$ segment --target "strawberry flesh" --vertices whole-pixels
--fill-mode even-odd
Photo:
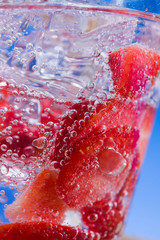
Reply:
[[[112,77],[116,92],[120,94],[121,96],[125,98],[138,99],[149,91],[153,85],[156,77],[160,69],[160,56],[155,52],[151,50],[137,44],[133,44],[117,50],[109,54],[109,61],[108,63],[112,72]]]
[[[58,224],[55,225],[51,223],[41,222],[43,221],[39,222],[30,222],[12,223],[8,224],[0,225],[0,239],[7,240],[29,240],[27,239],[34,240],[53,240],[98,240],[99,238],[99,234],[95,234],[95,233],[67,226],[58,225]]]
[[[106,193],[109,197],[118,193],[123,185],[126,178],[129,172],[129,169],[132,163],[134,152],[136,148],[139,137],[139,132],[136,128],[131,129],[126,126],[122,127],[112,128],[104,133],[93,132],[81,141],[82,142],[75,143],[72,149],[71,155],[68,163],[63,166],[59,174],[57,181],[57,190],[59,194],[70,207],[79,208],[86,206],[92,203],[105,197]],[[118,156],[118,163],[116,160]],[[110,159],[110,154],[112,156]]]
[[[51,221],[56,223],[60,223],[63,221],[64,217],[64,213],[68,207],[67,206],[64,201],[59,198],[56,191],[56,184],[57,172],[53,171],[48,168],[45,168],[28,187],[22,194],[18,196],[16,200],[10,205],[8,205],[5,209],[5,214],[8,219],[12,222],[19,221],[28,221],[32,219],[37,220],[41,219],[44,220]]]
[[[116,99],[112,99],[108,100],[103,104],[101,103],[95,104],[95,102],[83,99],[82,99],[70,108],[69,114],[64,116],[61,120],[60,130],[58,132],[56,136],[55,146],[55,150],[51,158],[51,160],[56,162],[56,167],[61,169],[63,165],[68,162],[70,158],[71,150],[76,142],[81,141],[85,138],[91,133],[95,131],[102,134],[109,129],[116,126],[123,125],[121,126],[127,125],[133,127],[139,127],[141,115],[146,105],[143,102],[137,106],[130,102],[129,103],[124,100],[120,101]]]
[[[121,203],[117,200],[115,200],[111,202],[104,198],[100,201],[94,203],[93,206],[83,208],[81,211],[82,215],[83,222],[88,226],[89,230],[93,230],[95,232],[100,233],[102,239],[110,240],[114,237],[120,234],[123,228],[124,222],[124,217],[125,217],[121,210]]]

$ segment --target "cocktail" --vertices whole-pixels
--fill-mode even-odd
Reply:
[[[66,239],[75,240],[91,239],[119,239],[123,232],[125,219],[141,167],[152,127],[156,110],[160,96],[159,91],[160,86],[159,73],[160,69],[159,40],[159,16],[128,10],[91,4],[47,1],[40,3],[10,1],[0,6],[0,94],[0,174],[1,184],[17,189],[18,193],[11,204],[5,203],[4,214],[10,223],[0,225],[0,239],[53,239],[57,240]]]

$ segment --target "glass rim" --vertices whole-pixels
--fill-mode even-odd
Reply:
[[[0,0],[0,10],[15,9],[23,9],[30,10],[34,9],[41,10],[49,10],[53,9],[58,10],[62,10],[67,9],[65,10],[70,10],[87,11],[85,10],[96,12],[101,12],[114,14],[114,13],[118,14],[131,16],[135,17],[139,17],[145,19],[159,22],[160,20],[160,14],[147,12],[121,6],[118,6],[114,4],[110,4],[108,3],[104,5],[100,5],[91,3],[82,3],[83,0],[75,1],[77,2],[70,0],[61,0],[63,1],[55,0],[37,0],[33,2],[32,0],[25,0],[21,1],[13,0],[9,0],[6,4],[6,0],[2,0],[1,2]],[[87,1],[89,2],[93,1],[91,0],[92,1]]]

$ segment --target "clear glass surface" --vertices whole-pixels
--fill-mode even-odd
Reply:
[[[40,226],[47,222],[50,230],[51,224],[55,232],[59,229],[61,236],[52,235],[58,239],[118,239],[123,233],[125,217],[129,207],[138,175],[140,171],[153,124],[154,118],[160,95],[160,82],[159,78],[160,60],[159,53],[160,49],[159,16],[154,14],[147,13],[116,7],[103,1],[94,2],[72,1],[46,1],[42,2],[24,1],[0,2],[0,87],[1,91],[0,108],[1,145],[0,150],[0,173],[1,184],[5,187],[1,191],[0,201],[3,205],[4,214],[1,218],[2,223],[9,221],[14,228],[23,229],[29,221],[37,229],[37,221]],[[7,187],[13,188],[13,197],[7,198]],[[77,235],[73,234],[75,230]]]

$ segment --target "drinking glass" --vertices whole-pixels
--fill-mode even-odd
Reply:
[[[160,81],[159,77],[160,63],[160,35],[159,31],[160,20],[158,15],[133,10],[115,6],[104,1],[58,1],[54,0],[42,1],[19,1],[13,0],[0,3],[0,180],[2,188],[0,192],[0,200],[3,210],[1,214],[0,239],[71,239],[81,240],[86,239],[121,239],[123,234],[125,219],[128,210],[147,146],[160,96]],[[8,188],[12,188],[13,197],[7,195]]]

